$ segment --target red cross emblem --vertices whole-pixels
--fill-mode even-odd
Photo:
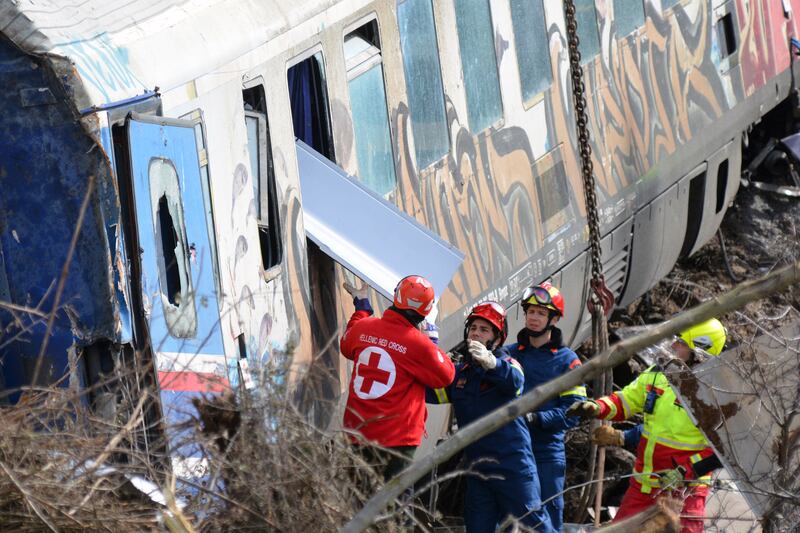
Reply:
[[[361,399],[373,399],[381,397],[391,389],[396,377],[396,370],[394,362],[386,350],[375,346],[366,347],[359,355],[354,369],[353,392]]]

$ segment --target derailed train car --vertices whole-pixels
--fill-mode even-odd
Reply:
[[[487,297],[512,305],[527,285],[549,278],[563,288],[568,306],[562,325],[567,339],[576,344],[588,335],[586,223],[576,142],[562,1],[454,0],[88,1],[73,7],[53,1],[0,0],[0,179],[2,183],[0,282],[4,338],[0,350],[5,402],[16,402],[24,386],[56,383],[89,393],[94,408],[114,410],[117,383],[107,377],[121,367],[142,370],[134,386],[158,388],[162,414],[181,413],[192,394],[237,388],[242,366],[257,367],[276,357],[290,358],[302,381],[297,398],[321,426],[331,423],[346,372],[335,343],[350,309],[339,288],[348,267],[384,293],[392,278],[386,257],[415,256],[417,243],[376,231],[353,234],[342,220],[356,220],[364,228],[380,227],[373,214],[388,205],[407,223],[465,256],[438,300],[441,339],[448,346],[460,337],[465,310]],[[599,197],[605,277],[619,305],[628,304],[714,235],[738,187],[745,136],[767,113],[794,109],[791,36],[797,35],[800,0],[577,0],[578,18]],[[303,159],[296,138],[308,146],[313,159],[330,162],[331,177],[317,201],[340,207],[312,217],[311,190],[303,191]],[[356,178],[365,194],[353,205],[337,169]],[[424,268],[438,256],[415,257]]]

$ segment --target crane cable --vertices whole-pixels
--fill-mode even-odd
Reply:
[[[592,316],[592,345],[593,355],[603,353],[609,346],[607,326],[607,318],[614,306],[614,296],[606,285],[602,271],[600,222],[599,221],[595,182],[591,157],[590,135],[588,125],[587,105],[577,30],[576,10],[574,0],[564,0],[565,18],[568,42],[574,111],[580,156],[583,186],[589,235],[589,249],[591,261],[591,272],[590,293],[587,306]],[[592,445],[588,475],[598,483],[590,485],[596,492],[594,507],[594,525],[599,525],[605,457],[605,448],[601,446],[597,452],[596,475],[593,466],[597,445]],[[594,394],[611,394],[612,376],[610,369],[594,381]],[[592,490],[584,492],[581,504],[581,516],[579,522],[583,520]],[[594,421],[589,430],[594,430],[596,426],[605,423]]]

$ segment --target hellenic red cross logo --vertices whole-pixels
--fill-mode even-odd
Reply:
[[[359,355],[354,368],[353,391],[360,399],[373,399],[381,397],[391,389],[396,377],[396,370],[394,362],[388,352],[380,347],[371,346],[364,349]]]
[[[381,355],[377,353],[371,353],[369,356],[369,361],[367,365],[361,365],[359,373],[363,380],[360,389],[362,393],[368,394],[372,388],[373,382],[379,382],[383,384],[388,383],[391,374],[388,372],[379,368],[379,364]]]

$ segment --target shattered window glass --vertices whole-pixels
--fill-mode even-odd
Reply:
[[[414,141],[414,147],[418,168],[423,169],[442,158],[449,150],[449,134],[447,126],[437,41],[431,0],[405,0],[398,4],[397,13],[409,109]]]
[[[547,88],[551,82],[552,76],[547,35],[545,16],[542,0],[511,0],[510,4],[513,24],[515,45],[522,89],[523,100],[529,100]]]
[[[357,177],[368,187],[380,195],[386,195],[396,188],[396,177],[386,101],[380,49],[354,32],[346,37],[344,47],[348,73],[348,86],[350,95],[357,159],[359,168]]]
[[[455,6],[459,45],[468,110],[469,128],[474,133],[481,132],[502,118],[502,106],[494,42],[494,35],[491,15],[488,2],[482,0],[456,1]]]
[[[152,158],[149,165],[150,194],[156,235],[161,298],[165,321],[172,336],[182,338],[191,338],[196,335],[197,321],[189,262],[193,247],[188,244],[187,240],[178,174],[171,160],[160,158]]]

